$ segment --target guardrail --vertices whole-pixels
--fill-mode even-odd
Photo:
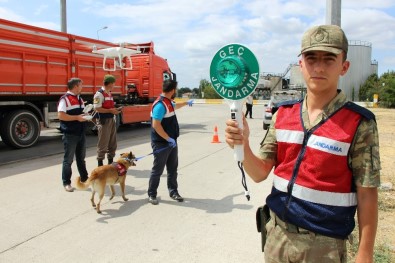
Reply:
[[[223,99],[194,99],[194,104],[226,104],[226,101]],[[253,100],[253,104],[256,105],[262,105],[266,103],[268,103],[269,100]],[[175,102],[183,102],[189,100],[189,98],[175,98]]]
[[[223,99],[194,99],[194,104],[226,104],[226,101]],[[363,101],[359,102],[353,102],[363,107],[368,108],[373,107],[373,102],[370,102]],[[270,101],[268,100],[253,100],[253,104],[256,105],[263,105],[268,103]],[[189,98],[175,98],[175,102],[183,102],[189,100]]]

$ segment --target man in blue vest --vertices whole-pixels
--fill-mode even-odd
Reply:
[[[378,219],[378,195],[377,188],[380,184],[380,163],[378,133],[374,113],[347,100],[346,95],[337,88],[339,77],[345,75],[351,64],[347,60],[348,41],[342,29],[334,25],[324,25],[311,28],[303,34],[299,64],[307,86],[307,92],[304,100],[281,106],[273,116],[270,128],[262,144],[258,155],[254,155],[249,145],[249,129],[247,121],[243,120],[244,130],[239,129],[236,122],[231,120],[227,121],[226,133],[227,143],[232,147],[236,144],[244,144],[244,166],[246,171],[255,182],[260,182],[266,179],[273,168],[273,189],[265,201],[271,218],[262,231],[267,231],[267,237],[264,249],[266,263],[275,262],[347,262],[346,242],[355,227],[354,216],[358,213],[359,241],[356,262],[373,262],[373,251]]]
[[[85,125],[86,120],[83,113],[84,107],[84,102],[80,96],[82,88],[82,80],[78,78],[72,78],[67,82],[68,92],[60,98],[58,105],[58,117],[60,121],[60,129],[63,134],[62,139],[64,147],[64,155],[62,169],[62,178],[64,189],[68,192],[73,192],[73,187],[71,186],[72,166],[74,155],[75,155],[78,170],[82,181],[86,181],[88,177],[88,173],[86,169],[85,157],[86,153],[86,148]]]
[[[184,199],[180,195],[178,191],[178,185],[177,178],[178,174],[177,170],[178,166],[178,152],[177,139],[179,136],[179,127],[176,115],[175,110],[187,105],[192,106],[193,100],[189,100],[186,102],[176,103],[172,100],[175,98],[177,90],[177,82],[173,80],[166,80],[163,84],[162,93],[153,104],[151,114],[151,145],[153,150],[154,160],[149,182],[148,195],[148,200],[151,204],[156,205],[158,204],[157,195],[157,190],[160,182],[160,178],[166,165],[167,171],[167,185],[170,197],[174,200],[182,203]]]

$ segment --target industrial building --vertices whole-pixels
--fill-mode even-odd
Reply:
[[[342,77],[340,77],[339,83],[339,87],[346,95],[349,100],[356,101],[360,100],[358,96],[360,88],[371,74],[378,74],[378,62],[371,59],[372,51],[372,44],[365,41],[361,41],[349,40],[349,46],[348,55],[347,59],[350,61],[350,67],[347,73]],[[305,88],[306,86],[298,64],[293,64],[290,70],[289,87],[291,89],[296,89]]]
[[[359,101],[359,91],[361,86],[362,86],[371,74],[378,74],[378,63],[376,60],[372,60],[372,43],[360,40],[349,40],[349,47],[347,60],[350,61],[350,68],[346,74],[340,78],[338,87],[346,94],[348,100],[355,101]],[[306,85],[297,62],[290,64],[283,73],[278,74],[270,73],[262,73],[257,88],[257,95],[264,99],[270,97],[270,93],[275,90],[288,89],[295,89],[303,92],[306,88]],[[341,22],[341,0],[327,0],[327,9],[326,24],[332,24],[340,26]],[[289,78],[285,77],[289,74]]]

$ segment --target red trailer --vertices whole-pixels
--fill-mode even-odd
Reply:
[[[97,40],[0,19],[0,134],[3,142],[16,148],[22,148],[29,147],[35,144],[39,138],[41,127],[48,127],[51,120],[57,118],[57,103],[61,95],[67,91],[67,81],[72,77],[77,77],[83,79],[83,88],[82,95],[85,101],[91,103],[95,92],[102,86],[104,74],[113,74],[117,79],[113,93],[117,106],[124,106],[122,112],[118,118],[119,124],[125,124],[150,121],[150,110],[152,103],[161,92],[163,80],[168,78],[175,79],[176,75],[172,73],[166,60],[155,54],[153,42],[139,44],[123,43],[113,43]],[[111,54],[105,58],[105,51],[115,51],[117,55]]]

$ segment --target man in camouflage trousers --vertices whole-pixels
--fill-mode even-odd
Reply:
[[[348,101],[344,93],[336,88],[340,77],[345,75],[351,64],[347,61],[348,41],[342,29],[334,25],[315,26],[304,33],[302,37],[300,67],[307,85],[307,93],[302,101],[281,106],[273,117],[271,126],[262,143],[258,156],[254,155],[249,145],[249,129],[247,121],[243,119],[244,129],[240,129],[235,121],[227,120],[226,141],[232,147],[236,144],[244,144],[244,168],[249,175],[256,183],[265,180],[273,168],[273,188],[266,200],[271,219],[266,225],[267,238],[264,250],[266,263],[275,262],[347,262],[346,242],[355,226],[354,216],[358,212],[359,240],[356,262],[373,262],[373,251],[378,219],[378,197],[377,188],[380,183],[380,166],[378,133],[374,114],[368,110]]]
[[[102,166],[106,153],[108,160],[108,164],[112,164],[115,153],[117,148],[116,125],[116,115],[121,114],[121,107],[117,108],[115,107],[115,103],[111,91],[113,90],[116,80],[116,78],[112,75],[109,74],[104,76],[103,82],[104,86],[95,93],[93,101],[94,105],[94,108],[96,112],[95,116],[98,129],[97,157],[98,166]]]

